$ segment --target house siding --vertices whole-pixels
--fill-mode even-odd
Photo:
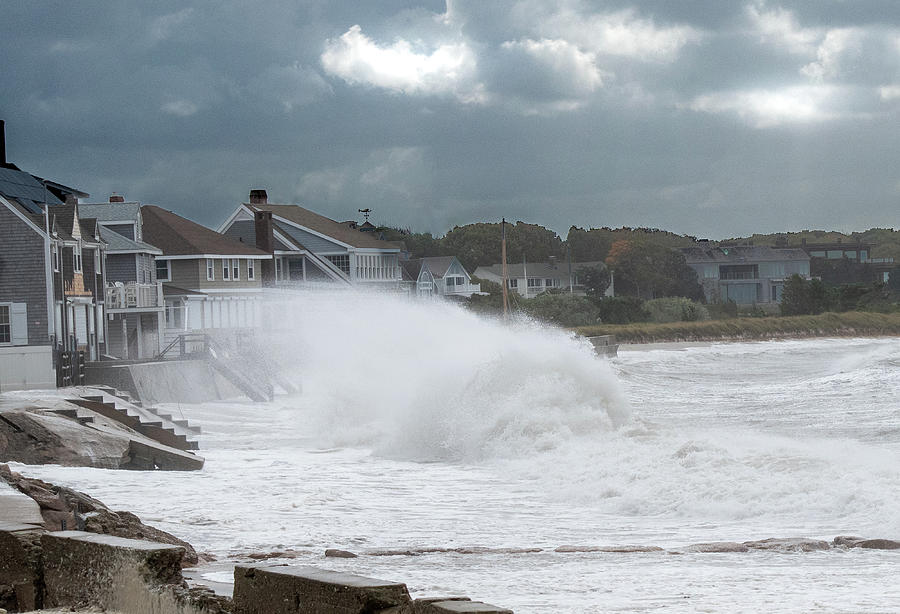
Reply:
[[[240,277],[239,281],[227,280],[223,279],[223,258],[216,258],[214,261],[214,280],[207,280],[206,267],[206,259],[200,259],[199,264],[200,277],[198,285],[190,289],[206,290],[211,289],[223,289],[227,290],[253,288],[262,288],[261,275],[261,270],[262,260],[254,260],[254,266],[255,280],[247,280],[248,270],[247,259],[243,258],[239,259]]]
[[[110,282],[133,282],[137,281],[136,273],[137,269],[135,254],[114,254],[112,255],[107,255],[107,277]]]
[[[170,260],[170,281],[165,283],[170,283],[175,286],[186,289],[195,289],[199,287],[200,281],[200,261],[195,259],[186,259],[182,260]],[[202,259],[203,265],[205,268],[205,260]],[[203,274],[205,276],[205,270]]]
[[[47,287],[45,266],[44,239],[4,205],[0,205],[0,302],[19,302],[27,304],[28,338],[28,345],[50,345],[47,317]]]
[[[240,220],[233,223],[227,230],[224,235],[234,240],[243,242],[247,245],[256,246],[255,225],[254,221],[246,220]]]

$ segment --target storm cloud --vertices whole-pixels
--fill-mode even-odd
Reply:
[[[565,235],[569,226],[650,226],[717,238],[759,232],[821,228],[848,230],[897,225],[900,195],[900,6],[892,0],[841,2],[752,0],[730,3],[714,1],[450,0],[446,2],[126,2],[7,2],[0,28],[3,63],[0,117],[7,121],[7,157],[24,169],[89,191],[97,201],[114,191],[215,226],[254,188],[267,188],[273,201],[298,203],[336,219],[353,219],[361,208],[372,208],[376,222],[442,233],[456,224],[505,218],[544,224]]]

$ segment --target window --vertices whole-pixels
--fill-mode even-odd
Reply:
[[[223,276],[223,280],[230,280],[230,268],[229,266],[230,262],[227,258],[222,260],[223,265],[222,268]]]
[[[516,289],[518,284],[517,285],[518,279],[508,279],[508,284],[510,289],[511,288]]]
[[[57,244],[54,243],[51,247],[51,257],[53,269],[54,272],[59,272],[59,253]]]
[[[208,281],[214,280],[214,259],[206,259],[206,277]]]
[[[350,261],[349,254],[343,254],[339,255],[330,255],[324,256],[343,272],[348,275],[350,274]]]
[[[11,343],[11,333],[10,310],[9,305],[0,305],[0,343]]]
[[[283,281],[283,260],[280,256],[275,258],[276,272],[276,281]]]
[[[171,275],[170,260],[164,260],[156,259],[156,273],[158,281],[171,281]]]
[[[101,264],[100,249],[99,247],[94,250],[94,267],[96,276],[102,274],[101,268]]]
[[[548,278],[546,279],[545,280],[545,286],[547,287],[551,287],[555,284],[553,284],[553,280],[552,278]]]
[[[541,285],[541,280],[536,278],[528,278],[527,281],[527,287],[530,288],[540,287]]]
[[[248,259],[247,264],[247,276],[248,280],[254,280],[255,278],[254,262],[252,259]]]
[[[82,249],[80,241],[73,250],[73,262],[74,272],[78,273],[82,272]]]
[[[232,280],[236,281],[240,280],[240,270],[239,259],[231,259],[232,275]]]

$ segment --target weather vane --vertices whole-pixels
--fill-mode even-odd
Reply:
[[[367,208],[363,209],[359,209],[358,211],[364,214],[365,221],[368,222],[369,220],[369,216],[371,212],[371,208]]]

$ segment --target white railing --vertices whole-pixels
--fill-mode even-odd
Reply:
[[[162,295],[162,284],[158,282],[154,284],[141,284],[133,282],[124,283],[120,282],[107,284],[106,293],[106,309],[152,308],[164,306]]]

